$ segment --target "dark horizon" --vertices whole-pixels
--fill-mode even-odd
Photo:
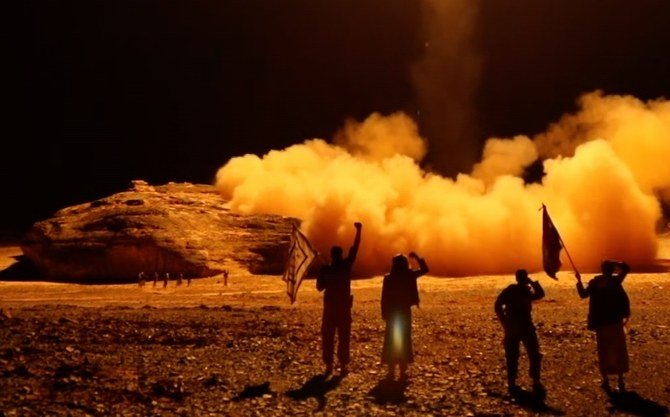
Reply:
[[[125,189],[133,178],[156,183],[183,181],[211,184],[217,169],[233,156],[249,153],[263,153],[314,137],[330,139],[348,116],[361,120],[373,112],[405,111],[416,118],[423,133],[427,125],[417,116],[418,105],[409,70],[424,54],[419,3],[413,0],[318,1],[296,0],[273,3],[254,0],[211,3],[140,1],[88,2],[80,0],[47,2],[31,0],[22,3],[10,37],[14,42],[16,78],[8,82],[12,107],[4,126],[5,150],[2,171],[5,193],[0,233],[18,233],[61,207],[94,199]],[[662,0],[644,0],[633,4],[620,0],[608,2],[606,10],[596,0],[536,2],[525,0],[513,2],[481,2],[473,43],[484,63],[474,99],[477,133],[467,145],[479,150],[486,137],[539,133],[563,114],[575,110],[575,100],[583,93],[599,89],[608,94],[629,94],[643,100],[670,96],[670,31],[666,30],[670,4]],[[428,165],[439,156],[428,155]]]

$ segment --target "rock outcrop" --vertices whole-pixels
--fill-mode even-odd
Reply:
[[[245,268],[255,274],[279,274],[283,269],[293,224],[300,224],[297,219],[273,215],[242,215],[231,212],[222,198],[213,186],[184,183],[171,183],[160,186],[152,186],[143,181],[133,181],[133,187],[129,190],[95,201],[62,209],[51,218],[34,224],[22,241],[21,248],[24,254],[46,278],[78,282],[133,281],[138,279],[138,275],[142,270],[151,278],[156,271],[162,277],[168,272],[173,278],[182,273],[185,277],[211,276],[230,268]]]

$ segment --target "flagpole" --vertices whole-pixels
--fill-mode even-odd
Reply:
[[[569,252],[560,235],[557,230],[557,234],[561,243],[562,246],[565,250],[567,256],[574,270],[578,275],[579,273],[569,253]]]

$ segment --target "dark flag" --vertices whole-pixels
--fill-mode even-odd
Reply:
[[[548,276],[557,280],[556,273],[561,267],[560,256],[560,252],[563,247],[561,238],[547,211],[546,206],[542,205],[543,215],[543,231],[542,242],[543,264],[544,270]]]
[[[298,290],[301,283],[309,268],[317,256],[317,252],[312,247],[306,236],[294,225],[290,242],[286,269],[284,273],[283,278],[287,285],[287,294],[292,304],[295,302]]]

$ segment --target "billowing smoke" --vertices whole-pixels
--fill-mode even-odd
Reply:
[[[549,128],[547,132],[539,135],[534,139],[540,155],[545,158],[554,158],[558,156],[572,156],[577,146],[588,141],[600,138],[606,139],[615,153],[633,173],[637,182],[644,192],[670,196],[670,138],[670,101],[662,100],[654,100],[645,103],[632,96],[604,95],[600,92],[595,92],[582,96],[579,101],[581,111],[563,117]]]
[[[421,0],[423,38],[425,42],[424,56],[412,67],[412,80],[417,100],[422,129],[430,143],[430,163],[434,169],[451,176],[469,170],[479,157],[480,145],[477,141],[475,105],[474,100],[480,81],[482,69],[482,58],[477,49],[475,39],[477,18],[479,10],[479,0]]]
[[[656,252],[655,226],[660,217],[659,196],[670,180],[667,163],[670,158],[669,102],[642,103],[632,98],[591,94],[581,99],[582,108],[577,114],[564,117],[546,133],[535,138],[492,139],[485,147],[483,160],[473,168],[472,174],[459,174],[454,180],[426,172],[418,165],[426,147],[413,121],[402,113],[385,116],[375,114],[359,124],[350,120],[337,136],[337,145],[314,139],[262,156],[248,155],[231,159],[217,174],[217,186],[234,210],[245,213],[274,213],[298,217],[304,220],[302,227],[321,253],[327,254],[331,245],[349,246],[353,236],[353,221],[364,222],[363,241],[355,271],[362,275],[379,274],[389,269],[391,257],[398,252],[416,251],[427,258],[433,274],[447,276],[510,272],[522,267],[535,271],[541,269],[541,204],[545,203],[577,266],[586,271],[596,270],[603,258],[618,258],[637,265],[653,263]],[[545,176],[539,184],[525,184],[520,174],[538,155],[547,158],[544,163]]]

